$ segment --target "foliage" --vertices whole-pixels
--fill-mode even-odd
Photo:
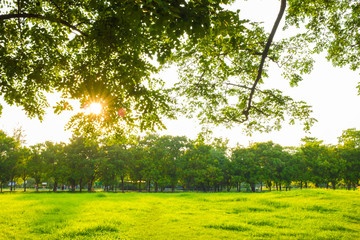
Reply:
[[[358,58],[360,48],[359,47],[358,19],[359,17],[359,1],[355,0],[334,0],[326,1],[322,0],[308,1],[289,0],[289,5],[288,12],[286,19],[288,26],[295,26],[299,27],[304,25],[306,29],[306,33],[299,36],[302,42],[311,43],[302,47],[309,47],[309,53],[318,53],[322,51],[327,51],[327,58],[336,66],[342,67],[348,65],[353,70],[357,70],[360,65]]]
[[[290,74],[289,71],[299,71],[303,74],[311,72],[312,62],[308,60],[306,56],[299,57],[296,64],[287,57],[293,53],[287,53],[288,42],[273,42],[272,38],[276,31],[276,23],[269,37],[259,24],[241,18],[239,12],[228,11],[215,15],[212,27],[207,35],[198,41],[185,40],[181,48],[174,57],[174,61],[179,65],[181,81],[174,87],[180,96],[185,96],[183,103],[189,116],[195,115],[203,122],[217,125],[222,124],[228,127],[232,127],[236,124],[244,124],[248,133],[255,131],[262,131],[267,132],[280,129],[287,115],[290,124],[294,124],[297,119],[304,123],[304,129],[308,130],[316,120],[311,117],[312,109],[305,102],[296,101],[289,96],[284,95],[280,90],[266,87],[264,78],[268,77],[267,70],[269,66],[269,61],[284,65],[284,74],[290,78],[290,82],[293,86],[294,78],[300,78],[298,74]],[[286,1],[281,1],[281,9],[285,9]]]
[[[360,131],[353,129],[348,129],[343,132],[342,137],[339,137],[339,141],[341,145],[339,147],[339,154],[341,158],[344,162],[344,180],[350,190],[351,184],[354,188],[360,178],[360,161],[359,163],[360,151],[359,147],[360,139]]]
[[[210,1],[171,1],[167,0],[153,1],[91,1],[87,0],[75,2],[71,1],[1,1],[0,24],[0,60],[2,96],[7,103],[22,106],[29,116],[37,116],[41,119],[44,114],[44,108],[48,105],[44,92],[58,91],[63,94],[63,98],[55,109],[55,112],[71,109],[68,98],[78,99],[85,105],[93,101],[100,101],[106,106],[101,117],[89,118],[80,113],[70,123],[80,129],[89,126],[89,122],[97,122],[99,126],[108,129],[120,121],[132,126],[137,126],[141,129],[161,126],[160,115],[172,116],[172,109],[170,105],[173,100],[169,98],[166,90],[162,86],[164,82],[151,76],[159,71],[161,66],[180,45],[180,40],[183,35],[194,42],[206,35],[215,16],[223,11],[221,4],[230,4],[228,0]],[[122,117],[117,114],[119,109],[126,109],[126,117]]]
[[[9,181],[11,180],[11,174],[14,170],[16,166],[16,159],[12,157],[17,144],[14,138],[7,136],[6,132],[0,131],[0,178],[1,190],[2,192],[3,185]]]
[[[119,186],[124,193],[126,183],[132,182],[138,185],[138,190],[156,191],[170,188],[174,192],[176,188],[200,191],[229,191],[235,187],[238,191],[242,191],[241,184],[246,182],[245,189],[253,191],[262,191],[263,186],[270,191],[275,187],[281,191],[283,186],[287,190],[296,184],[307,187],[312,183],[317,187],[329,187],[330,183],[333,189],[340,187],[355,188],[359,183],[359,149],[356,144],[359,140],[351,134],[345,138],[350,133],[358,133],[354,128],[345,131],[338,146],[326,145],[315,138],[303,138],[304,143],[299,148],[285,148],[272,142],[254,143],[247,147],[239,146],[233,149],[227,149],[227,142],[220,139],[211,140],[201,134],[196,141],[181,137],[150,135],[131,140],[110,138],[106,141],[100,143],[84,137],[74,135],[69,144],[47,142],[27,148],[19,146],[15,140],[2,133],[2,151],[0,166],[1,183],[14,182],[24,183],[28,180],[34,181],[37,190],[42,182],[48,182],[55,192],[62,186],[69,185],[73,193],[77,187],[81,191],[87,186],[88,192],[92,191],[96,181],[106,190],[116,191]]]
[[[283,74],[294,87],[304,75],[312,70],[313,61],[300,45],[316,39],[298,37],[277,41],[273,39],[286,7],[287,0],[282,0],[278,17],[270,34],[265,32],[261,25],[241,17],[240,11],[225,10],[234,0],[199,1],[192,0],[120,1],[52,1],[2,1],[0,15],[0,74],[2,96],[8,104],[22,106],[29,116],[42,118],[48,104],[44,93],[55,91],[62,92],[62,98],[54,108],[55,113],[73,109],[68,99],[79,99],[83,107],[95,101],[103,103],[104,108],[100,116],[77,113],[67,125],[77,133],[88,134],[113,133],[128,128],[150,129],[163,128],[162,117],[175,117],[175,113],[187,109],[186,115],[199,117],[202,123],[223,124],[229,127],[240,123],[245,125],[248,132],[277,130],[285,120],[292,124],[300,120],[307,131],[316,120],[311,117],[312,109],[304,102],[295,100],[277,89],[266,87],[264,78],[268,77],[269,61],[283,66]],[[309,2],[299,7],[300,2],[291,0],[286,13],[288,24],[300,23],[301,14],[313,15]],[[167,79],[154,78],[165,66],[177,64],[180,70],[178,83],[171,89],[165,87]],[[330,1],[324,11],[335,8],[346,8],[341,4]],[[347,14],[354,13],[357,8],[354,4],[347,8]],[[326,22],[329,29],[334,21]],[[117,114],[120,110],[127,115]],[[297,58],[292,57],[297,52]]]

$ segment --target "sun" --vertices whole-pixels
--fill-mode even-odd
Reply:
[[[100,114],[102,110],[102,106],[101,104],[97,102],[94,102],[90,104],[87,110],[88,113],[92,114],[96,114],[96,115]]]

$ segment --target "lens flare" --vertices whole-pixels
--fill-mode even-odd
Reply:
[[[96,115],[101,113],[102,109],[102,105],[100,103],[94,102],[93,103],[92,102],[86,110],[87,113],[90,114],[96,114]]]

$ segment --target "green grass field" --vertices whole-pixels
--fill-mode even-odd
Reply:
[[[294,190],[287,192],[248,193],[173,193],[74,193],[8,193],[0,195],[0,239],[178,239],[360,239],[360,191],[326,190]]]

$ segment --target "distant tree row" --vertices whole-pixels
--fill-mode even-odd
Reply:
[[[110,138],[102,142],[91,141],[81,136],[73,136],[69,144],[47,142],[29,147],[21,146],[19,136],[10,137],[0,130],[0,183],[2,192],[4,186],[9,186],[11,191],[15,188],[14,182],[22,181],[26,192],[26,182],[31,179],[37,191],[43,182],[51,183],[54,193],[61,185],[68,185],[74,192],[76,185],[81,190],[93,191],[95,182],[101,182],[107,191],[117,189],[124,191],[126,183],[130,182],[138,184],[138,190],[159,191],[169,188],[173,191],[180,186],[186,190],[207,191],[229,191],[236,188],[238,192],[245,186],[252,191],[275,188],[279,190],[296,185],[301,188],[307,187],[311,184],[317,187],[335,188],[341,185],[349,189],[354,188],[359,184],[360,176],[360,132],[355,129],[347,129],[339,138],[338,146],[326,145],[314,138],[304,138],[301,147],[283,147],[272,142],[258,143],[252,144],[248,147],[239,146],[230,150],[227,146],[227,142],[220,139],[215,139],[210,143],[201,137],[194,141],[182,137],[150,135],[140,138],[116,140]]]

